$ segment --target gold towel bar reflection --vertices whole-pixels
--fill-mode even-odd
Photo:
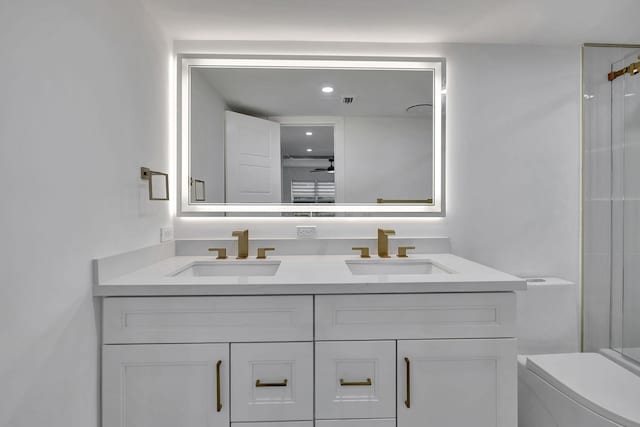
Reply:
[[[197,179],[191,178],[191,184],[193,188],[194,201],[199,202],[206,201],[206,193],[205,182],[206,181]],[[200,187],[202,189],[200,198],[198,188]]]
[[[424,199],[389,199],[377,198],[377,203],[380,204],[390,203],[391,204],[414,203],[415,204],[433,204],[433,200],[432,198]]]
[[[260,379],[256,380],[256,387],[286,387],[288,384],[288,379],[284,379],[282,382],[274,383],[262,383]]]
[[[633,75],[640,73],[640,62],[635,62],[637,63],[632,63],[626,67],[619,70],[610,72],[608,75],[608,81],[612,81],[626,73]],[[638,55],[638,59],[640,59],[640,55]]]
[[[371,386],[372,382],[371,378],[367,378],[366,381],[362,381],[348,382],[341,378],[340,381],[340,386]]]

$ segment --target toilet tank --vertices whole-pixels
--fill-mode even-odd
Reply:
[[[526,291],[517,291],[517,319],[518,329],[517,333],[519,354],[538,354],[579,352],[578,292],[576,284],[565,280],[549,277],[537,277],[535,278],[526,278],[528,287]]]

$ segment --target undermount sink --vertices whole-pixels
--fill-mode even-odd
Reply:
[[[275,275],[280,265],[280,261],[236,260],[238,261],[199,261],[193,262],[174,273],[170,276],[177,277],[199,277],[222,276],[271,276]]]
[[[345,261],[352,274],[357,275],[375,275],[398,274],[450,274],[453,272],[446,269],[446,268],[427,259],[360,259],[356,260],[349,260]]]

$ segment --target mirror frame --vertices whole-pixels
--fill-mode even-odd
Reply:
[[[389,56],[379,57],[355,56],[254,55],[180,54],[177,58],[177,176],[177,212],[178,216],[217,216],[233,213],[235,217],[245,215],[254,217],[263,214],[270,216],[283,212],[308,216],[316,216],[330,212],[344,214],[335,218],[350,216],[407,216],[438,217],[445,216],[445,163],[446,107],[446,59],[439,57],[397,57]],[[377,70],[426,70],[434,72],[433,145],[433,204],[347,204],[254,204],[200,203],[191,203],[189,179],[190,165],[190,77],[192,68],[258,68],[323,68]]]

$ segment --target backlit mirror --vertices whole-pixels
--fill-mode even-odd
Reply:
[[[231,57],[183,55],[179,59],[179,165],[180,187],[180,214],[215,213],[221,214],[266,213],[287,216],[295,215],[398,214],[444,215],[444,134],[445,64],[443,59],[401,58]]]

